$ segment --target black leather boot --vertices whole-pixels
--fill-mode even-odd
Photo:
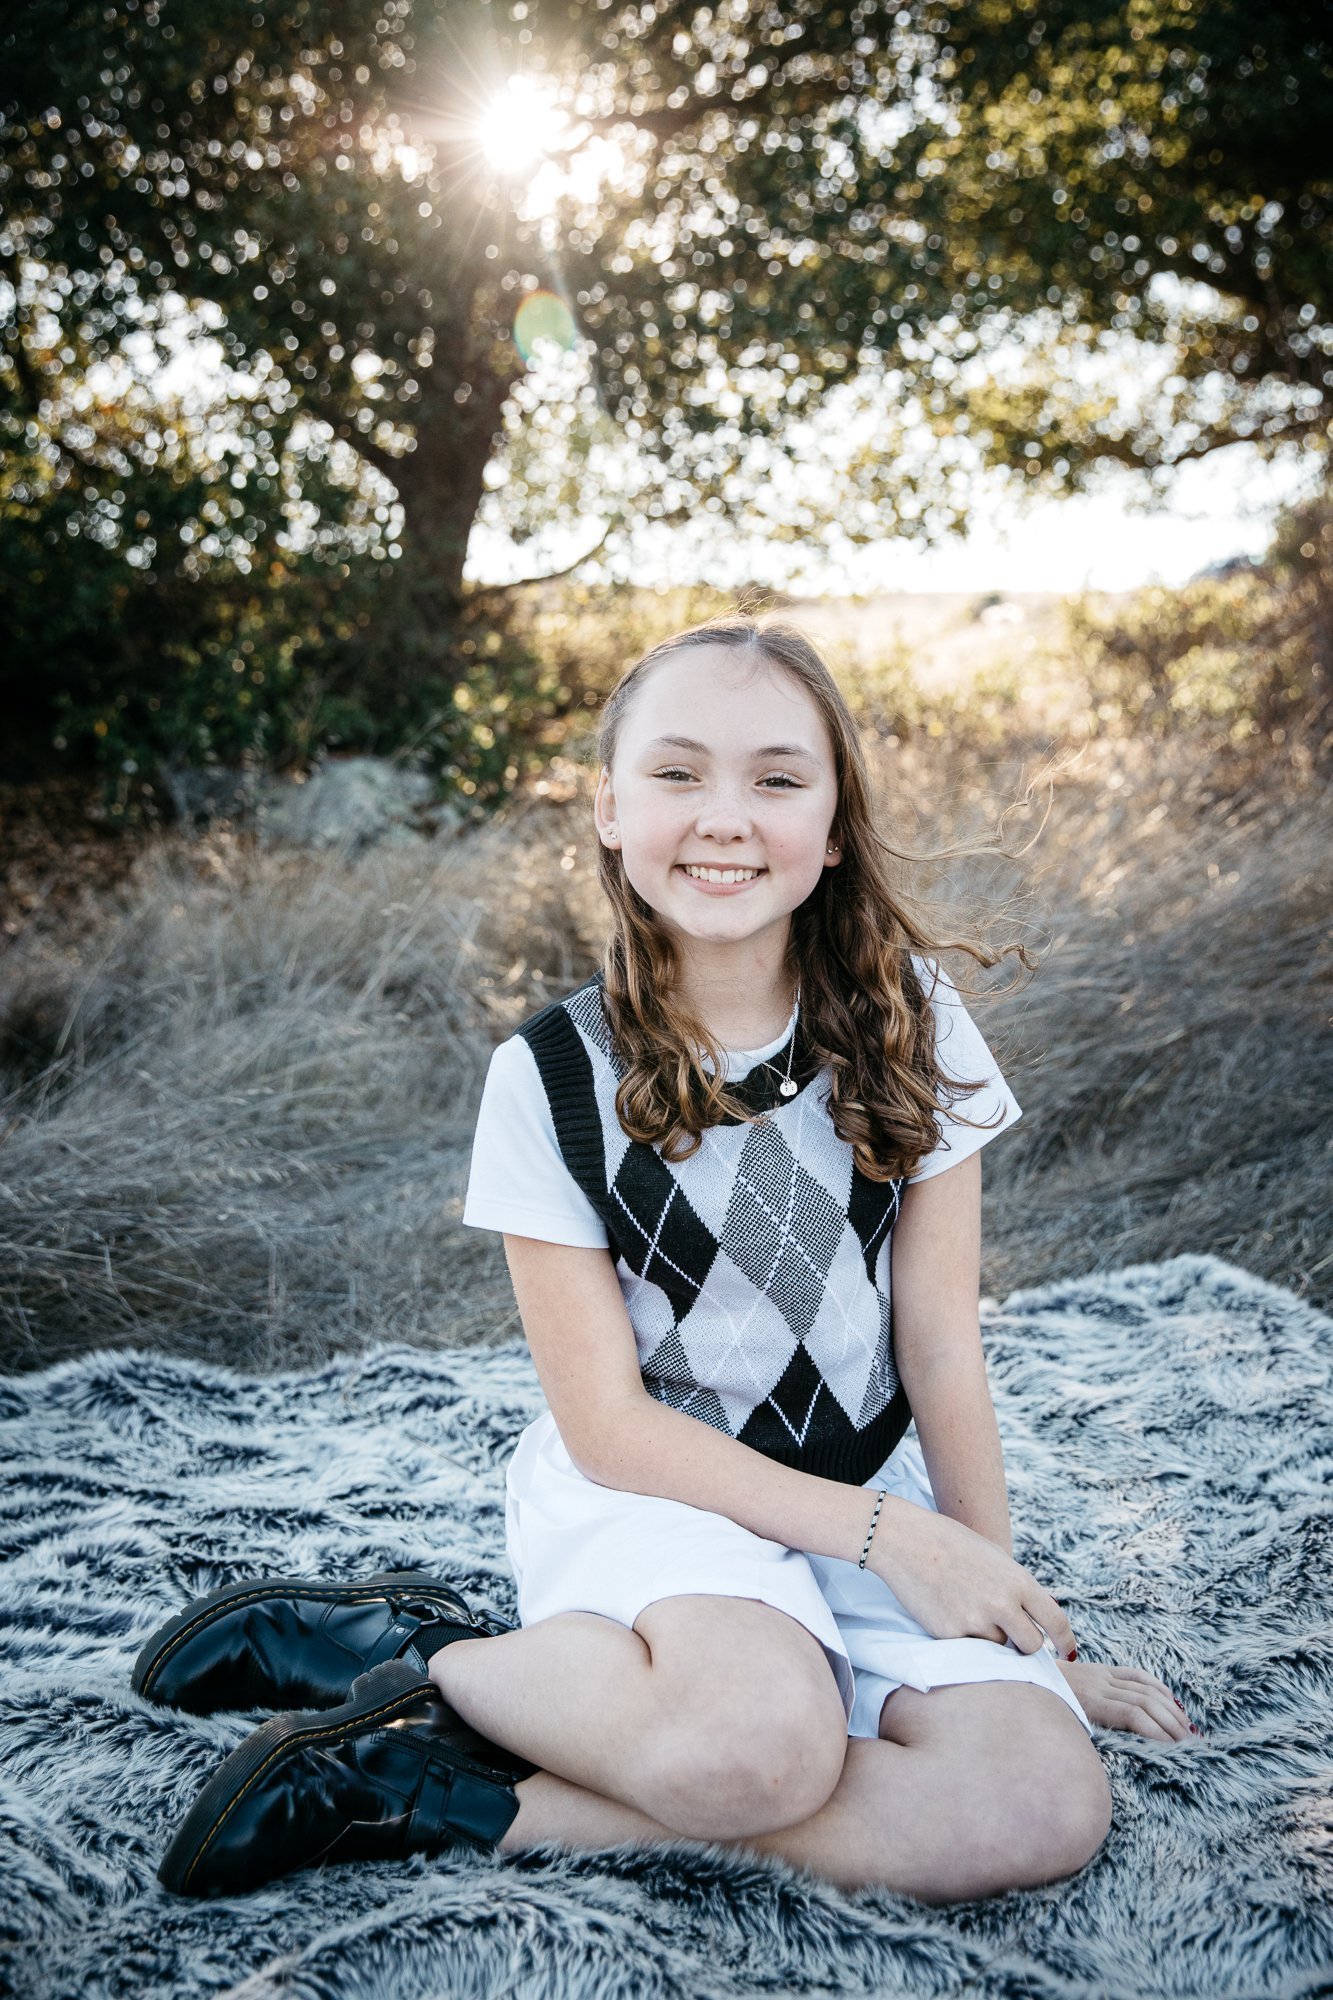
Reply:
[[[245,1892],[295,1870],[355,1860],[391,1860],[458,1847],[484,1852],[497,1844],[519,1810],[515,1784],[538,1768],[477,1734],[409,1661],[391,1659],[356,1681],[345,1704],[334,1709],[279,1715],[266,1722],[232,1752],[205,1785],[162,1859],[157,1878],[167,1890],[183,1896],[212,1897]]]
[[[474,1613],[456,1592],[438,1580],[418,1572],[382,1572],[360,1581],[342,1584],[295,1578],[256,1579],[228,1586],[196,1600],[157,1629],[142,1647],[130,1679],[134,1691],[148,1699],[204,1715],[219,1709],[327,1707],[344,1702],[355,1679],[383,1661],[404,1657],[422,1676],[430,1654],[454,1639],[495,1634],[512,1628]]]

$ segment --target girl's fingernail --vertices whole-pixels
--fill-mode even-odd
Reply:
[[[1178,1707],[1184,1713],[1183,1705],[1177,1697],[1172,1697]]]
[[[1076,1647],[1071,1649],[1065,1657],[1066,1659],[1071,1661],[1076,1660],[1078,1656]]]
[[[1192,1733],[1198,1734],[1202,1734],[1201,1730],[1191,1722],[1190,1727]]]

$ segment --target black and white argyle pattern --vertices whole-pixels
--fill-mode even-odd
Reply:
[[[793,1098],[778,1097],[775,1073],[787,1070],[788,1046],[732,1088],[762,1119],[710,1127],[692,1159],[668,1163],[657,1148],[627,1139],[613,1104],[624,1071],[606,1021],[599,974],[519,1027],[537,1061],[564,1160],[606,1225],[646,1387],[654,1396],[786,1464],[860,1485],[874,1474],[910,1424],[911,1412],[893,1362],[888,1246],[903,1183],[871,1181],[856,1169],[851,1146],[837,1137],[827,1110],[828,1071],[802,1058],[798,1026]]]

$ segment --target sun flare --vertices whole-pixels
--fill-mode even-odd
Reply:
[[[533,168],[542,157],[558,147],[565,132],[567,119],[528,79],[513,77],[504,91],[486,108],[479,122],[482,149],[492,165],[501,171],[521,173]]]

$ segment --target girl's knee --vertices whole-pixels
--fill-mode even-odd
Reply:
[[[1003,1844],[1017,1875],[1010,1887],[1034,1887],[1078,1872],[1092,1860],[1106,1839],[1112,1820],[1112,1795],[1102,1759],[1080,1725],[1076,1739],[1067,1728],[1034,1731],[1021,1745],[1023,1754],[1008,1773],[1008,1838]]]
[[[693,1837],[723,1839],[770,1832],[805,1821],[821,1809],[839,1782],[847,1747],[845,1715],[835,1687],[833,1707],[796,1698],[790,1692],[740,1705],[702,1699],[675,1709],[655,1733],[649,1781],[654,1803],[648,1808],[665,1824]]]
[[[1087,1756],[1078,1760],[1077,1772],[1071,1775],[1067,1784],[1064,1821],[1059,1831],[1059,1846],[1065,1864],[1061,1872],[1074,1872],[1087,1864],[1101,1848],[1110,1830],[1113,1808],[1111,1788],[1100,1756],[1089,1741]]]
[[[826,1655],[810,1634],[789,1629],[795,1622],[768,1606],[749,1602],[705,1605],[686,1599],[651,1608],[653,1712],[658,1719],[647,1755],[648,1797],[639,1801],[666,1825],[699,1838],[728,1838],[774,1831],[809,1818],[824,1805],[839,1781],[847,1747],[846,1713]]]

